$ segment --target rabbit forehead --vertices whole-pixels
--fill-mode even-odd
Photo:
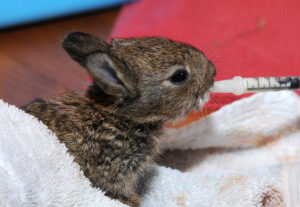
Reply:
[[[205,58],[202,52],[188,45],[163,38],[159,37],[152,38],[141,38],[123,39],[113,40],[112,45],[111,52],[115,55],[131,69],[133,73],[139,74],[139,77],[145,76],[146,77],[152,76],[154,78],[168,72],[171,66],[176,65],[189,65],[191,70],[201,64]]]

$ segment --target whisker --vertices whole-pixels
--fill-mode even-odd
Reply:
[[[211,96],[210,101],[215,105],[216,105],[217,108],[219,108],[223,105],[220,103],[216,100],[215,101],[215,96]]]
[[[208,112],[206,108],[206,104],[205,104],[202,109],[202,111],[201,109],[202,115],[203,117],[208,115]]]

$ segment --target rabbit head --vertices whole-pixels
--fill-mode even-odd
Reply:
[[[86,69],[93,79],[95,85],[103,92],[113,98],[113,104],[109,107],[113,112],[142,122],[165,121],[173,121],[185,117],[191,109],[199,109],[200,105],[203,100],[206,93],[213,83],[213,78],[216,72],[214,65],[205,56],[202,52],[191,46],[163,38],[159,37],[122,39],[113,39],[110,45],[94,36],[79,32],[70,32],[63,38],[62,43],[63,47],[73,59]]]

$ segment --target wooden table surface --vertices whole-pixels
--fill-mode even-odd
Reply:
[[[11,30],[3,31],[0,32],[0,98],[9,103],[19,106],[29,102],[35,98],[40,97],[52,97],[67,91],[80,91],[84,90],[88,80],[87,72],[70,58],[62,48],[60,43],[62,38],[67,32],[74,31],[80,31],[94,34],[103,39],[107,39],[120,9],[116,8],[111,10],[101,11],[95,13],[48,22]]]

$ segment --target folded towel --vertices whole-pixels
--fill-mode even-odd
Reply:
[[[64,145],[59,143],[55,135],[44,125],[35,118],[13,106],[6,104],[0,100],[0,206],[11,207],[38,207],[55,206],[60,207],[75,206],[106,207],[110,206],[115,207],[120,207],[125,206],[118,202],[111,200],[98,190],[91,188],[90,183],[80,170],[78,165],[73,162],[73,157],[68,154]]]
[[[218,111],[188,126],[177,130],[169,129],[166,136],[162,138],[161,145],[170,149],[199,149],[205,151],[198,157],[190,157],[199,161],[185,172],[161,166],[156,166],[157,174],[150,186],[150,191],[142,198],[142,206],[150,207],[165,206],[175,207],[214,206],[272,207],[283,206],[300,206],[299,196],[300,188],[299,184],[300,166],[299,154],[300,150],[300,101],[298,96],[291,92],[272,92],[259,94],[238,101],[222,108]],[[0,206],[20,206],[24,207],[41,206],[116,206],[120,207],[125,206],[119,202],[109,199],[100,191],[91,187],[89,182],[83,175],[78,166],[67,152],[66,147],[57,140],[56,136],[52,133],[38,120],[13,106],[0,102]],[[223,148],[215,150],[204,150],[208,147]]]
[[[196,153],[192,153],[184,158],[187,162],[191,161],[192,165],[185,174],[186,178],[177,176],[173,177],[171,172],[165,174],[164,180],[172,180],[160,191],[164,191],[171,182],[173,186],[181,186],[187,194],[176,191],[178,198],[181,194],[185,194],[186,206],[204,206],[300,206],[300,184],[299,180],[300,176],[300,99],[295,93],[284,91],[257,94],[253,96],[223,107],[218,111],[198,121],[179,129],[169,129],[161,144],[165,147],[171,149],[201,149]],[[198,199],[200,195],[212,195],[203,199]],[[154,197],[162,193],[151,193]],[[198,182],[203,175],[204,182]],[[212,147],[217,149],[205,150]],[[167,190],[166,195],[172,194]],[[189,205],[192,201],[193,205]]]

